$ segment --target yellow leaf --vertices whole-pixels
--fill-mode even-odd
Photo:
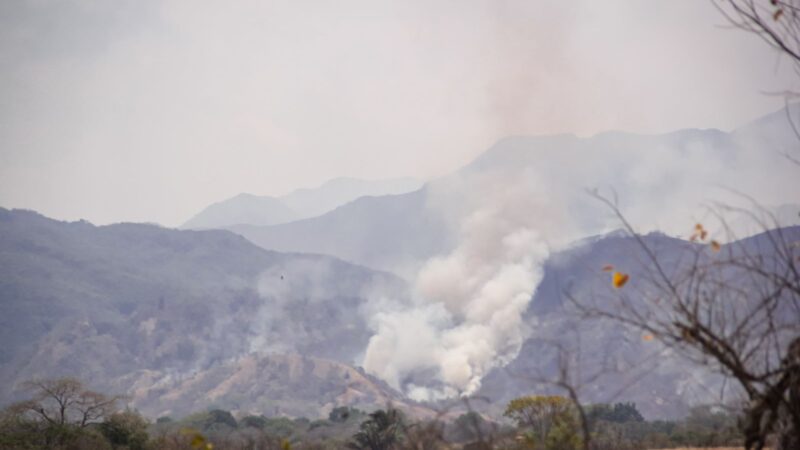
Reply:
[[[691,235],[690,240],[690,241],[694,242],[698,239],[703,240],[705,240],[707,236],[707,232],[704,228],[702,224],[698,223],[695,226],[695,232]]]
[[[710,246],[713,251],[716,252],[720,251],[721,247],[721,245],[718,241],[714,240],[713,239],[710,243]]]
[[[615,272],[612,277],[612,283],[615,288],[620,288],[624,286],[627,282],[629,278],[629,275],[619,272]]]
[[[280,444],[281,448],[281,450],[291,450],[291,444],[288,439],[283,439]]]
[[[648,342],[653,340],[654,338],[655,337],[651,334],[646,334],[643,336],[643,340]]]

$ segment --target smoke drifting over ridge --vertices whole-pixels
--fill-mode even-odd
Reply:
[[[708,209],[708,201],[747,206],[749,200],[736,192],[744,192],[769,208],[785,205],[795,210],[800,183],[795,165],[787,164],[782,152],[796,150],[796,138],[781,112],[729,134],[714,130],[686,130],[655,136],[607,133],[584,139],[569,135],[511,138],[501,141],[480,158],[456,174],[428,185],[430,209],[446,216],[457,231],[458,243],[452,250],[424,261],[414,280],[415,294],[412,308],[396,307],[371,316],[374,333],[365,356],[363,367],[417,399],[432,399],[474,392],[489,369],[503,366],[516,356],[532,325],[522,320],[542,275],[542,266],[549,255],[577,239],[621,227],[608,209],[585,193],[587,188],[615,189],[625,214],[640,231],[657,231],[684,237],[697,220],[713,231],[721,228]],[[758,230],[736,229],[741,237]],[[764,183],[764,174],[770,174],[771,183]]]

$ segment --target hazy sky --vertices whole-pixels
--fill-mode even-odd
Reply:
[[[649,133],[688,127],[730,129],[782,106],[782,99],[760,93],[793,87],[790,66],[755,37],[728,28],[709,0],[453,1],[224,1],[6,1],[0,2],[0,206],[29,208],[60,219],[84,218],[96,223],[148,221],[177,226],[207,204],[243,192],[277,195],[339,176],[374,178],[405,176],[428,178],[442,175],[465,163],[504,135],[572,132],[583,136],[610,129]]]

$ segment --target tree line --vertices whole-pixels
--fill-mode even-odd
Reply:
[[[572,450],[584,448],[584,439],[577,410],[570,399],[558,396],[527,396],[514,399],[505,407],[504,420],[494,421],[468,408],[459,412],[443,411],[439,417],[418,421],[391,407],[369,413],[346,406],[333,408],[325,419],[292,418],[257,415],[234,416],[231,412],[219,409],[200,412],[178,419],[159,417],[154,422],[132,409],[119,407],[125,397],[104,394],[88,389],[76,378],[31,381],[24,386],[31,394],[29,399],[7,406],[0,415],[0,449],[98,450],[103,449],[149,450],[153,449],[180,450],[212,449],[263,450],[322,449],[381,450],[462,448],[468,450],[506,449],[513,450]],[[598,450],[627,450],[692,446],[719,446],[741,444],[742,440],[735,415],[708,407],[695,408],[686,419],[677,421],[646,421],[633,403],[584,405],[591,435],[591,448]]]

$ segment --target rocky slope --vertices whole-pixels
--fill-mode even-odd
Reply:
[[[361,370],[340,362],[292,354],[267,354],[255,353],[177,378],[168,371],[141,370],[115,380],[115,384],[130,393],[132,406],[152,417],[168,415],[175,417],[216,407],[231,410],[234,414],[300,417],[326,417],[332,408],[339,406],[349,406],[368,411],[386,407],[390,404],[418,417],[433,416],[433,410],[411,401],[379,380],[366,374]]]
[[[294,353],[352,364],[358,359],[371,333],[360,310],[369,307],[371,289],[395,293],[401,299],[406,285],[395,277],[324,256],[279,254],[261,249],[227,231],[175,231],[148,225],[123,224],[97,227],[85,222],[57,222],[32,212],[0,209],[0,339],[4,343],[0,351],[0,402],[5,403],[21,395],[17,390],[19,382],[36,377],[77,376],[98,389],[125,389],[117,380],[135,373],[158,373],[179,379],[238,361],[252,352]],[[313,416],[315,409],[293,409]]]

